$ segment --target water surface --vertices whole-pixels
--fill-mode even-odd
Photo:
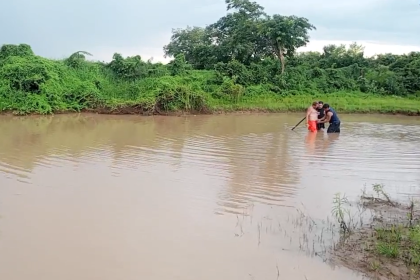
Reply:
[[[290,130],[302,117],[292,114],[168,117],[81,115],[45,117],[0,117],[0,279],[15,280],[32,280],[199,279],[361,279],[361,277],[343,268],[332,267],[318,257],[308,256],[301,247],[312,247],[311,239],[303,246],[304,229],[297,227],[297,208],[318,222],[329,215],[334,194],[340,192],[354,199],[365,185],[384,183],[389,194],[403,199],[420,195],[420,137],[420,119],[407,117],[342,115],[343,125],[341,135],[308,134],[303,125],[294,131]]]

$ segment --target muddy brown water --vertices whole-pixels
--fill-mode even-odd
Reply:
[[[333,266],[301,247],[314,248],[313,240],[302,246],[305,229],[299,227],[298,210],[316,221],[322,221],[330,214],[334,193],[341,192],[354,199],[365,185],[383,182],[391,195],[406,198],[420,195],[420,119],[411,117],[352,115],[342,115],[342,133],[338,135],[308,135],[304,126],[290,130],[302,117],[297,114],[197,116],[181,117],[153,117],[86,115],[80,114],[49,117],[0,117],[0,280],[60,280],[215,279],[363,279],[348,269]]]

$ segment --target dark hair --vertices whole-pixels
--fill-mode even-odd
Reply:
[[[323,106],[324,109],[326,109],[330,108],[329,104],[325,103]]]
[[[324,104],[324,102],[322,101],[318,101],[319,104]]]
[[[318,102],[314,101],[312,104],[312,106],[314,106],[318,105]]]

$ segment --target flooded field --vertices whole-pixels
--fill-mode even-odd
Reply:
[[[339,192],[354,200],[364,187],[377,183],[384,184],[388,193],[402,200],[414,197],[420,198],[420,118],[390,116],[342,115],[342,131],[341,135],[308,134],[303,124],[294,131],[290,130],[303,116],[294,114],[197,116],[183,117],[154,117],[83,115],[44,117],[0,117],[0,280],[99,280],[178,279],[183,280],[304,279],[363,279],[361,275],[329,263],[324,253],[334,233],[326,221],[331,212],[334,195]],[[315,226],[326,222],[325,232],[310,234]]]

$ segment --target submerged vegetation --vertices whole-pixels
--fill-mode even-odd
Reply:
[[[35,55],[29,45],[3,45],[0,50],[0,112],[13,112],[17,114],[39,113],[46,114],[61,112],[90,110],[106,113],[132,113],[153,114],[174,111],[206,112],[242,110],[292,111],[304,110],[315,98],[330,102],[340,112],[369,112],[400,113],[416,115],[420,113],[420,53],[413,52],[405,55],[384,54],[365,58],[362,47],[355,43],[347,47],[332,45],[325,46],[322,53],[315,52],[297,53],[297,49],[306,45],[309,41],[308,31],[317,29],[305,18],[295,16],[267,15],[262,6],[248,0],[226,0],[228,14],[206,27],[190,27],[174,30],[170,41],[164,48],[165,55],[174,58],[166,65],[143,60],[140,56],[126,57],[116,53],[109,63],[89,61],[85,58],[92,55],[84,51],[77,51],[65,60],[52,60]]]
[[[312,257],[320,257],[324,262],[334,265],[343,266],[366,276],[370,279],[409,280],[420,279],[420,202],[410,198],[406,203],[394,201],[381,184],[374,184],[370,194],[365,189],[361,196],[350,199],[343,194],[337,193],[332,200],[331,216],[325,218],[312,216],[303,204],[295,206],[294,211],[287,212],[287,220],[283,209],[280,216],[274,212],[269,214],[265,213],[259,219],[254,216],[254,204],[244,210],[243,214],[237,215],[237,222],[235,236],[240,238],[244,235],[254,232],[255,243],[259,246],[264,245],[270,237],[280,242],[275,247],[285,251],[299,250]],[[249,228],[254,227],[254,231]]]

